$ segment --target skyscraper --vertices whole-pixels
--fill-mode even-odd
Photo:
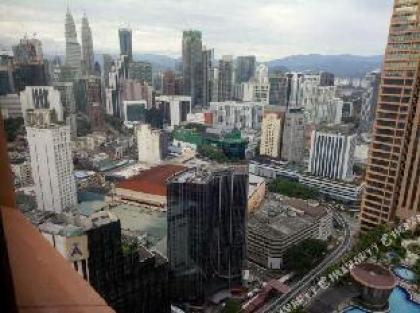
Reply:
[[[133,79],[138,80],[142,82],[146,82],[149,86],[152,86],[152,65],[150,62],[142,61],[133,61],[129,63],[128,71],[128,75],[130,79]]]
[[[203,80],[202,71],[202,35],[200,31],[195,30],[183,31],[182,50],[182,59],[183,61],[182,66],[184,85],[184,94],[192,97],[192,102],[193,106],[202,105],[202,78]]]
[[[203,84],[202,90],[203,88],[203,106],[208,106],[211,101],[213,101],[212,96],[213,84],[216,82],[213,80],[212,69],[214,65],[214,49],[206,50],[205,47],[202,53],[202,74],[203,76],[202,80]]]
[[[269,94],[269,104],[272,105],[286,106],[287,104],[287,88],[288,84],[287,81],[288,81],[286,76],[281,74],[274,74],[276,75],[271,75],[269,78],[270,89]]]
[[[128,28],[120,28],[119,31],[120,50],[120,54],[128,56],[128,61],[132,61],[132,30]]]
[[[365,132],[370,133],[372,130],[376,110],[376,106],[378,101],[378,97],[380,78],[380,72],[373,72],[366,74],[364,79],[367,85],[367,90],[364,92],[363,97],[360,118],[359,128],[359,132]]]
[[[80,70],[81,66],[81,49],[77,39],[77,34],[73,17],[68,7],[67,11],[65,23],[65,29],[66,51],[66,65],[73,67]]]
[[[233,99],[233,91],[234,75],[234,71],[233,56],[223,56],[221,60],[219,60],[218,83],[218,101],[221,102],[231,100]]]
[[[245,260],[245,246],[248,170],[246,166],[238,166],[235,167],[191,169],[176,175],[169,180],[167,192],[168,198],[168,256],[170,268],[170,276],[172,280],[171,295],[174,302],[193,301],[202,301],[206,296],[221,288],[230,288],[240,285],[242,267]]]
[[[73,164],[70,134],[70,126],[65,126],[54,125],[43,127],[27,127],[27,137],[31,159],[31,164],[35,186],[35,190],[38,209],[44,211],[53,211],[59,213],[66,209],[74,208],[77,204],[76,188],[73,171]]]
[[[63,113],[66,124],[70,126],[71,134],[73,138],[77,136],[77,115],[76,104],[74,95],[73,82],[54,82],[53,84],[54,88],[60,92],[60,96],[61,102],[63,109]]]
[[[236,83],[241,83],[250,81],[255,75],[256,67],[256,57],[254,56],[238,56],[236,60],[236,66],[235,75]]]
[[[87,74],[92,74],[93,72],[94,61],[93,44],[92,34],[90,26],[86,15],[84,14],[82,21],[81,35],[82,37],[82,45],[83,71]]]
[[[395,0],[385,55],[375,119],[366,175],[366,186],[362,201],[360,220],[362,230],[366,230],[382,223],[392,223],[396,217],[403,218],[416,214],[420,208],[420,135],[420,124],[419,93],[420,75],[418,71],[420,63],[420,47],[417,43],[420,29],[420,1]]]
[[[281,154],[283,160],[299,163],[303,160],[305,143],[304,140],[305,130],[304,117],[304,113],[303,109],[297,108],[289,108],[287,112],[286,112],[284,125]]]

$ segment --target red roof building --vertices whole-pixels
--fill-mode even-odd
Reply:
[[[121,182],[117,184],[115,192],[116,196],[120,198],[120,200],[126,200],[156,206],[162,207],[166,206],[166,194],[167,190],[166,185],[167,180],[174,175],[186,169],[184,166],[167,164],[165,165],[160,165],[147,170],[136,176]]]

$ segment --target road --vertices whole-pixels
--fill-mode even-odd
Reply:
[[[290,292],[283,295],[274,301],[272,303],[262,310],[262,312],[267,313],[271,313],[278,312],[279,309],[286,304],[291,301],[310,286],[327,268],[333,264],[340,258],[349,250],[351,242],[351,233],[350,228],[347,222],[343,216],[338,212],[334,212],[333,217],[334,221],[342,228],[344,229],[344,238],[335,250],[326,257],[320,264],[305,275],[302,279],[292,286]]]

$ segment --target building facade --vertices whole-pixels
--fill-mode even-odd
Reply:
[[[218,102],[228,101],[233,99],[234,85],[234,64],[232,56],[223,56],[221,60],[219,60],[218,73]]]
[[[284,197],[274,194],[268,194],[262,208],[254,213],[248,222],[247,233],[247,254],[249,260],[267,269],[278,269],[282,268],[284,254],[288,248],[306,239],[311,238],[325,240],[331,235],[332,229],[332,213],[326,208],[316,201],[306,201],[298,199]]]
[[[281,159],[288,161],[298,163],[302,162],[304,157],[305,149],[304,135],[305,131],[304,114],[302,109],[294,108],[290,108],[285,114],[285,119],[283,133]]]
[[[262,121],[261,130],[260,155],[265,156],[272,158],[279,159],[281,155],[282,137],[283,133],[284,113],[282,112],[269,112],[264,112],[264,116]]]
[[[127,28],[120,28],[119,31],[120,52],[121,55],[125,55],[127,56],[129,61],[133,61],[132,54],[132,30]]]
[[[373,136],[370,148],[368,164],[365,180],[366,186],[362,202],[361,217],[360,216],[362,230],[367,230],[379,224],[393,222],[396,217],[403,218],[417,214],[420,207],[419,168],[420,151],[419,146],[420,113],[418,100],[420,77],[418,72],[420,47],[415,43],[418,38],[420,5],[420,1],[411,1],[395,0],[385,55],[375,119],[373,129]]]
[[[38,210],[45,211],[51,211],[59,213],[66,209],[71,209],[77,206],[77,202],[76,187],[73,172],[73,161],[71,147],[70,130],[69,126],[54,126],[44,127],[27,127],[27,137],[31,159],[31,164],[35,187]]]
[[[264,104],[260,103],[248,102],[243,102],[227,101],[225,102],[212,102],[210,105],[210,110],[213,114],[213,122],[215,127],[228,127],[240,129],[253,129],[260,130],[263,116]]]
[[[163,112],[164,124],[172,128],[175,126],[178,126],[187,121],[187,116],[192,110],[192,98],[188,96],[160,96],[155,98],[155,106]]]
[[[75,25],[73,17],[69,9],[68,9],[66,14],[65,27],[66,54],[65,62],[67,66],[73,67],[78,71],[80,71],[82,63],[81,50],[80,44],[77,39],[77,34]]]
[[[254,56],[238,56],[236,59],[235,78],[235,82],[239,84],[241,83],[248,82],[253,78],[254,78],[256,69],[256,57]]]
[[[190,169],[182,173],[178,174],[168,181],[168,252],[171,286],[171,297],[174,302],[199,302],[204,300],[205,296],[224,288],[232,288],[241,284],[241,276],[245,254],[245,226],[247,214],[247,201],[248,175],[246,167],[210,169]]]
[[[92,33],[89,24],[87,16],[86,17],[85,13],[82,19],[81,35],[82,41],[82,68],[85,74],[93,74],[94,66],[94,61],[93,42]]]
[[[138,153],[138,161],[150,164],[160,163],[159,162],[164,159],[167,154],[167,137],[165,133],[161,130],[157,129],[152,129],[151,125],[145,124],[137,126],[136,130]]]
[[[152,86],[153,81],[152,76],[152,65],[150,62],[142,61],[133,61],[129,63],[128,72],[129,79],[137,80],[141,82],[145,82],[150,86]]]
[[[202,35],[200,31],[195,30],[183,31],[182,48],[182,62],[183,82],[184,94],[192,97],[192,106],[202,105],[202,89],[203,85],[202,78],[203,80],[202,69]]]
[[[60,92],[51,86],[47,86],[31,87],[27,86],[24,91],[20,92],[20,100],[22,108],[23,115],[26,125],[28,121],[28,113],[34,110],[41,109],[46,109],[53,110],[57,121],[64,122],[64,113]]]
[[[356,135],[345,134],[334,132],[313,130],[312,134],[310,155],[308,171],[313,175],[339,180],[347,180],[353,177],[354,154],[356,143]]]

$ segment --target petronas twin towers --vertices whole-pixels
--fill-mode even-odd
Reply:
[[[93,69],[94,58],[93,51],[93,45],[92,34],[87,17],[84,15],[82,19],[81,37],[82,39],[82,48],[77,39],[77,34],[75,25],[73,17],[69,9],[67,9],[65,24],[66,53],[66,57],[65,61],[66,65],[73,67],[87,74],[92,73]]]

